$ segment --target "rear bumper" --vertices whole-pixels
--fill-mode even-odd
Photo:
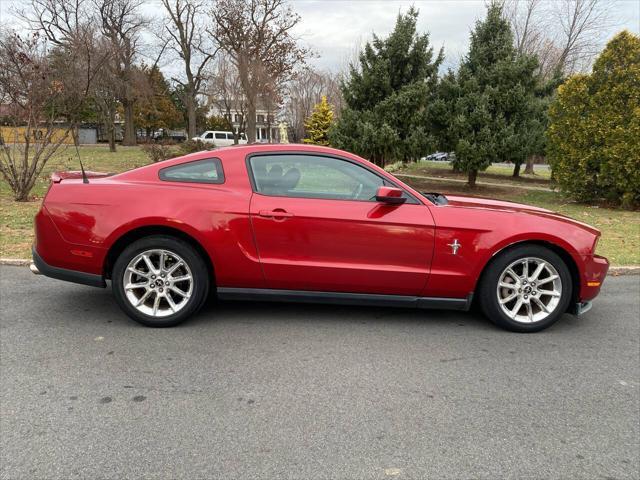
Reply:
[[[54,267],[46,263],[39,255],[34,247],[32,250],[33,263],[30,268],[33,273],[40,274],[53,278],[70,282],[91,286],[103,288],[107,287],[104,278],[100,275],[93,274],[77,271]]]

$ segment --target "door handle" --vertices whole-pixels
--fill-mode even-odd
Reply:
[[[273,218],[277,219],[280,218],[287,218],[295,216],[293,214],[288,212],[283,209],[275,209],[271,211],[267,210],[259,210],[258,215],[262,217]]]

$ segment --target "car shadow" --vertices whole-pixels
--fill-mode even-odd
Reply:
[[[467,330],[489,332],[505,332],[487,319],[474,307],[469,312],[447,310],[388,307],[376,307],[311,303],[261,302],[247,301],[222,301],[212,296],[200,312],[176,328],[185,329],[211,327],[216,328],[225,323],[239,323],[247,324],[268,322],[272,325],[285,324],[360,324],[383,326],[401,324],[433,329],[467,327]],[[56,310],[69,312],[65,317],[65,322],[102,324],[106,323],[120,326],[146,328],[130,319],[116,304],[110,288],[100,289],[78,286],[74,286],[60,293],[57,299]],[[566,314],[546,332],[565,332],[584,327],[585,319]]]

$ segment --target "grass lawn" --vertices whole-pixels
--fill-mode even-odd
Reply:
[[[479,172],[477,180],[480,182],[501,183],[506,183],[516,185],[526,185],[550,187],[550,170],[547,166],[539,165],[534,166],[534,175],[527,175],[523,174],[525,166],[522,166],[519,179],[512,177],[513,170],[513,166],[497,165],[492,165],[484,172]],[[424,161],[419,161],[403,165],[401,164],[394,164],[391,168],[387,167],[387,170],[398,173],[446,178],[461,180],[467,180],[466,174],[453,172],[449,162]]]
[[[603,233],[597,252],[607,257],[613,265],[640,265],[640,212],[633,212],[603,208],[570,202],[557,192],[527,190],[508,187],[481,186],[471,191],[463,184],[448,182],[446,178],[465,178],[460,174],[454,174],[446,162],[420,162],[401,169],[401,173],[442,177],[436,181],[406,178],[402,179],[419,190],[464,194],[502,199],[535,205],[561,213],[599,228]],[[49,176],[52,171],[68,169],[79,170],[75,149],[69,148],[58,153],[47,166],[33,191],[33,200],[29,202],[14,202],[7,184],[0,180],[0,258],[30,258],[30,251],[33,235],[32,221],[49,183]],[[86,170],[120,172],[149,163],[148,159],[138,147],[118,147],[117,153],[110,153],[106,147],[80,147],[80,153]],[[548,170],[539,167],[534,179],[511,180],[511,168],[493,165],[487,172],[479,175],[479,180],[507,185],[530,184],[548,185]]]

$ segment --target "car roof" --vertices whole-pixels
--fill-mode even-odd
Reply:
[[[254,143],[252,144],[240,144],[221,147],[211,151],[206,152],[198,152],[198,154],[211,155],[211,152],[220,152],[231,151],[247,154],[261,152],[287,151],[296,152],[309,152],[322,153],[350,157],[356,156],[348,152],[341,150],[335,148],[317,145],[290,143],[283,144],[277,143]]]

